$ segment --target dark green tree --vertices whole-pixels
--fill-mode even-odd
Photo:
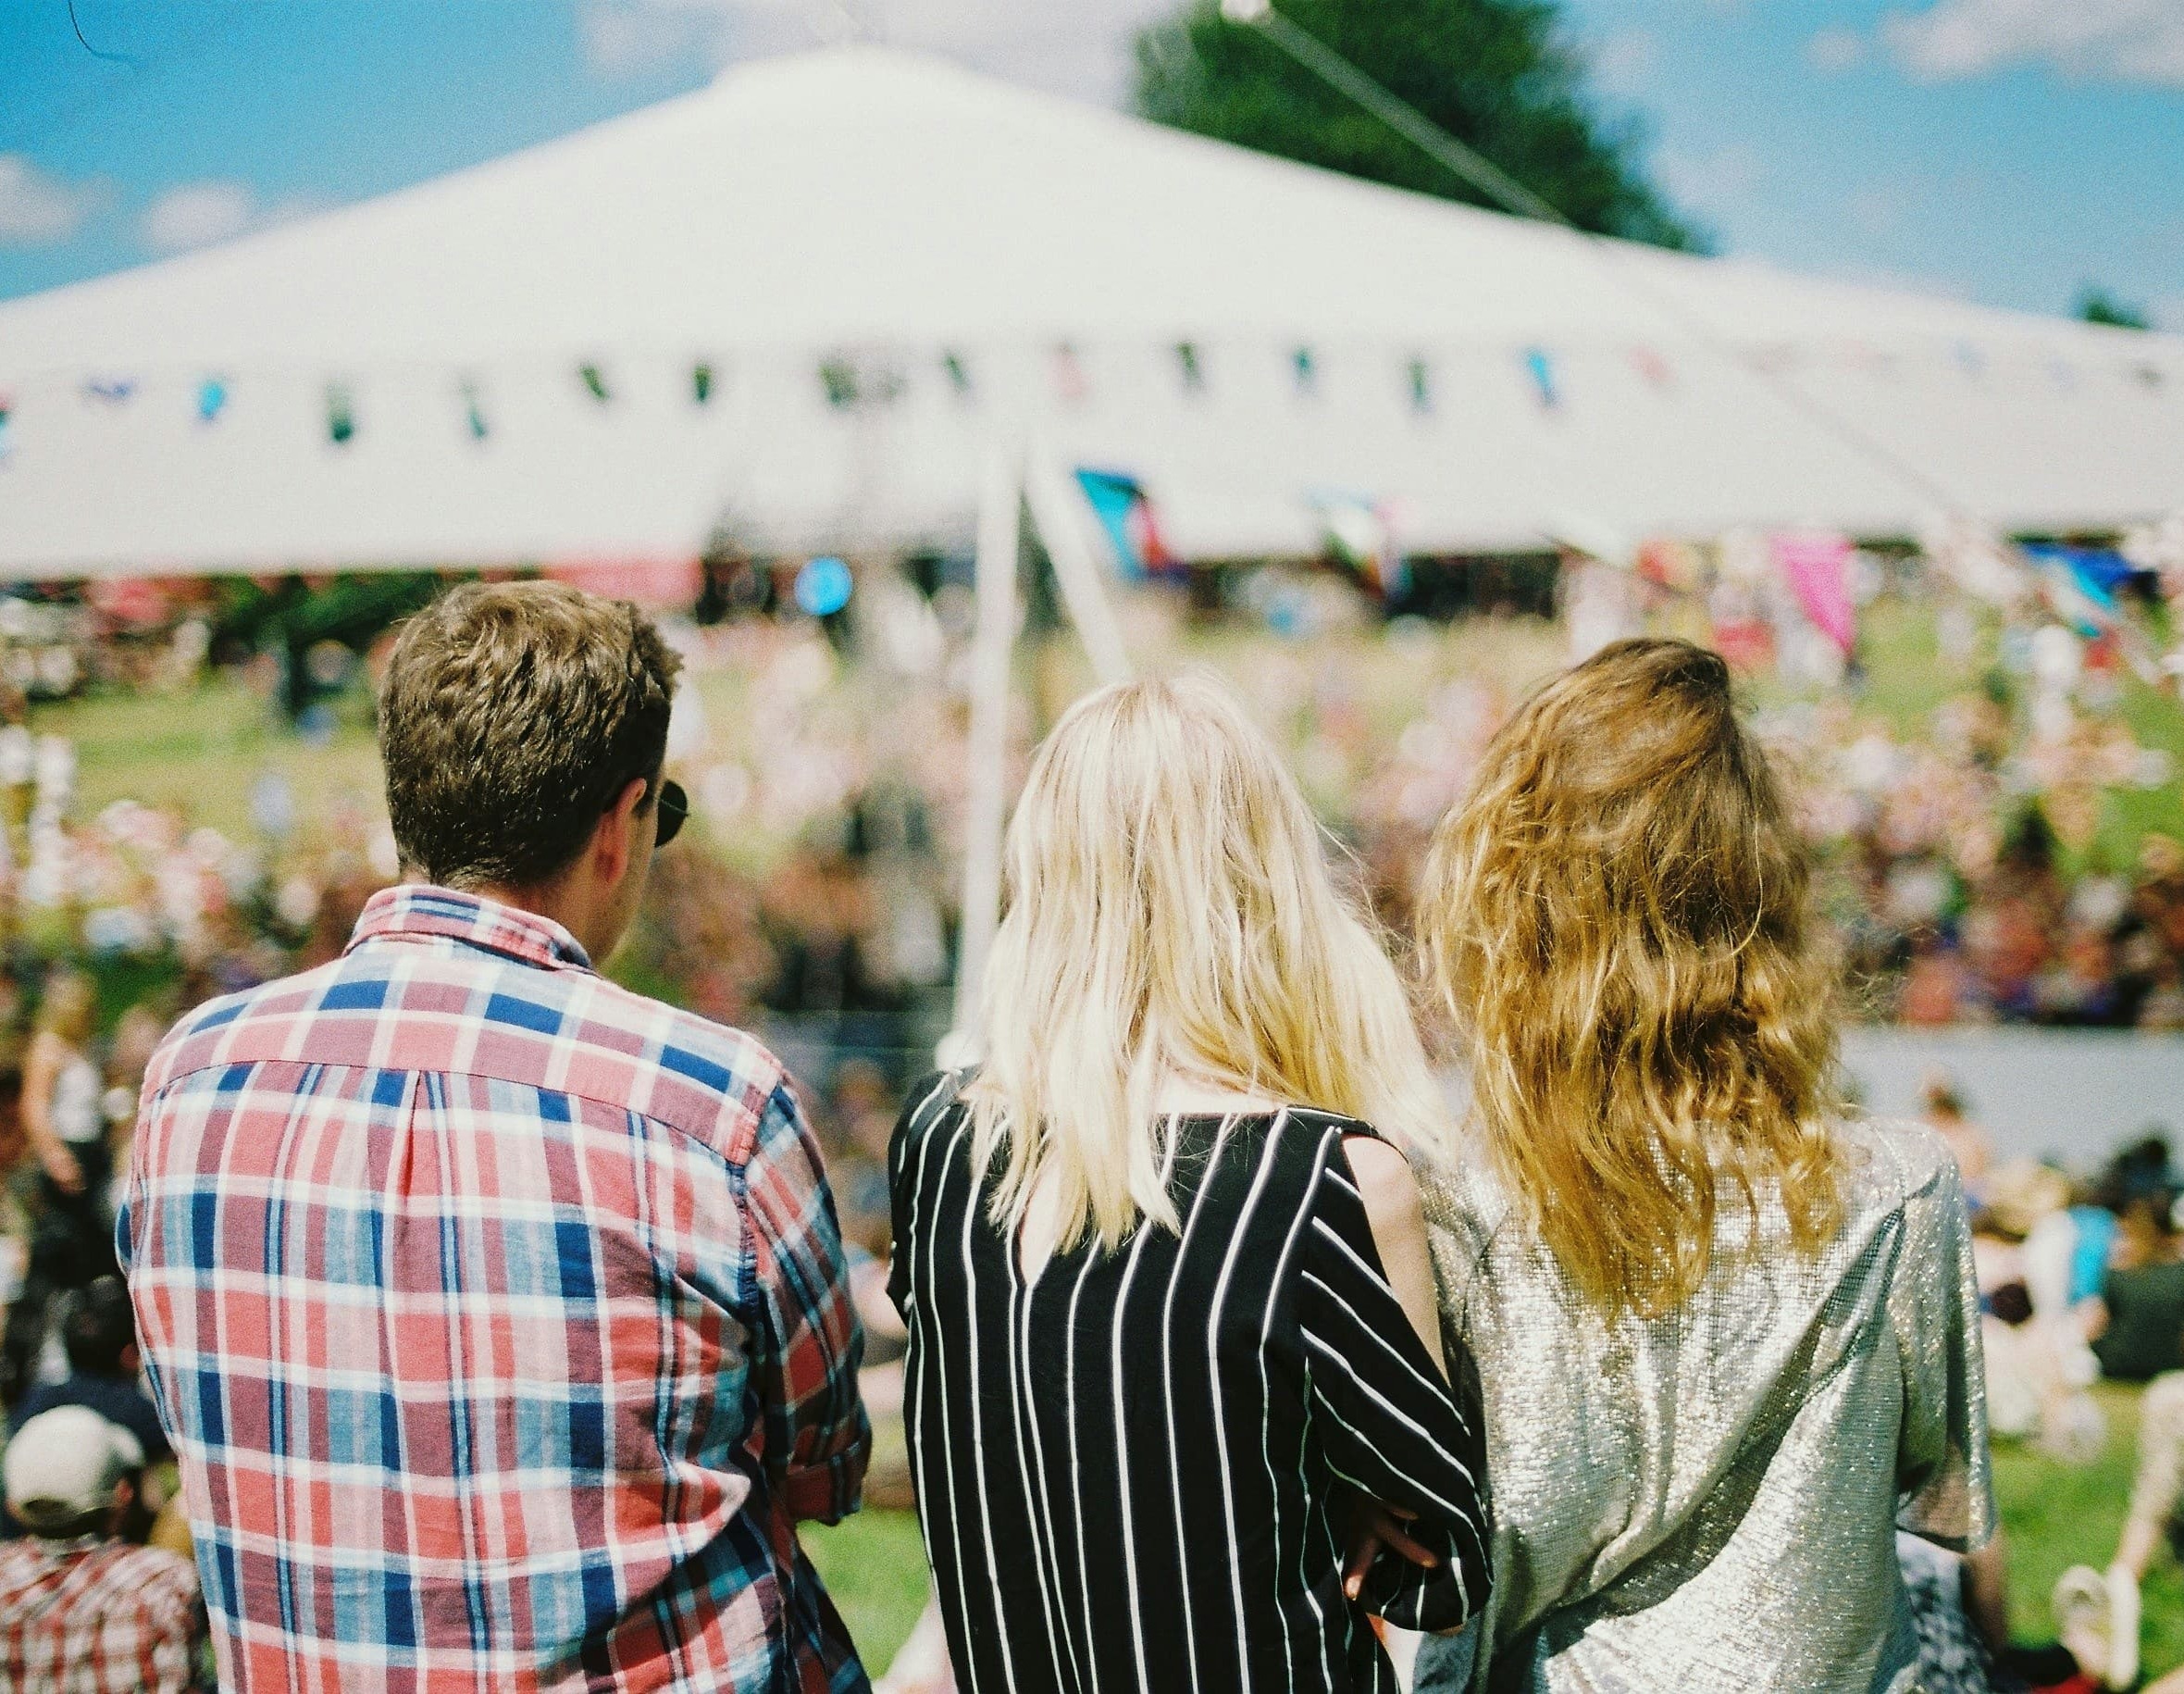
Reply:
[[[1644,126],[1634,118],[1606,114],[1586,90],[1584,59],[1560,36],[1553,0],[1280,0],[1285,16],[1586,230],[1674,248],[1706,251],[1708,236],[1670,206],[1641,168]],[[1154,121],[1384,183],[1473,204],[1491,204],[1478,191],[1318,79],[1252,28],[1224,19],[1215,0],[1195,0],[1184,12],[1142,32],[1136,41],[1136,109]]]
[[[2151,328],[2150,320],[2141,309],[2126,304],[2097,285],[2089,284],[2080,292],[2075,314],[2084,322],[2144,331]]]

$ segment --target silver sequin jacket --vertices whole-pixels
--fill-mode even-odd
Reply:
[[[1463,1688],[1596,1694],[1900,1694],[1913,1687],[1916,1650],[1897,1572],[1896,1527],[1958,1549],[1983,1544],[1993,1525],[1978,1308],[1966,1207],[1954,1161],[1933,1133],[1912,1124],[1847,1122],[1837,1130],[1848,1166],[1843,1226],[1817,1260],[1791,1250],[1782,1208],[1763,1190],[1757,1217],[1725,1203],[1714,1271],[1686,1307],[1663,1319],[1607,1319],[1583,1302],[1483,1162],[1449,1177],[1421,1173],[1445,1309],[1477,1359],[1486,1419],[1495,1529],[1495,1585],[1467,1684],[1469,1652],[1429,1641],[1418,1669],[1421,1694]]]

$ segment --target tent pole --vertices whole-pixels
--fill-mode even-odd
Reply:
[[[980,984],[999,916],[1001,857],[1005,808],[1011,663],[1017,619],[1017,583],[1024,464],[1021,447],[998,440],[988,452],[981,492],[974,568],[975,617],[974,633],[964,878],[952,1028],[940,1046],[939,1063],[950,1066],[968,1062]]]
[[[1024,493],[1037,532],[1046,548],[1070,617],[1089,656],[1099,685],[1129,679],[1132,672],[1126,647],[1101,567],[1086,540],[1076,501],[1036,435],[1030,442],[1024,476]]]

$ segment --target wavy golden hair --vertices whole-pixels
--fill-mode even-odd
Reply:
[[[967,1089],[977,1165],[1001,1167],[990,1207],[995,1224],[1015,1231],[1035,1191],[1052,1192],[1060,1251],[1091,1235],[1111,1249],[1144,1219],[1172,1229],[1178,1223],[1163,1171],[1166,1139],[1154,1104],[1164,1076],[1365,1118],[1406,1150],[1427,1151],[1445,1140],[1446,1108],[1432,1078],[1401,980],[1363,908],[1336,888],[1320,827],[1272,746],[1221,683],[1188,676],[1111,685],[1075,703],[1038,749],[1011,823],[1006,852],[1008,906],[986,969],[978,1032],[983,1067]]]
[[[1681,1305],[1708,1274],[1724,1188],[1751,1208],[1763,1188],[1779,1192],[1795,1247],[1816,1252],[1839,1222],[1841,1176],[1826,1089],[1836,1048],[1831,969],[1811,933],[1808,863],[1764,753],[1737,719],[1726,665],[1718,654],[1680,640],[1620,641],[1545,685],[1491,741],[1468,800],[1439,827],[1423,876],[1419,928],[1433,985],[1467,1038],[1477,1125],[1547,1242],[1582,1294],[1606,1311],[1659,1316]]]

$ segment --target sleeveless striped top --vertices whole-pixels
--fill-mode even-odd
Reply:
[[[1166,1160],[1182,1232],[1145,1227],[1111,1254],[1092,1242],[1055,1255],[1027,1285],[1012,1241],[987,1219],[988,1187],[972,1168],[970,1114],[955,1096],[961,1076],[941,1076],[914,1088],[890,1152],[895,1251],[889,1289],[909,1327],[905,1415],[923,1527],[959,1685],[968,1694],[1112,1694],[1116,1690],[1394,1691],[1397,1683],[1365,1613],[1421,1629],[1454,1629],[1481,1606],[1488,1585],[1482,1421],[1460,1409],[1387,1284],[1343,1143],[1367,1126],[1317,1111],[1172,1119]],[[1443,1559],[1432,1573],[1384,1552],[1355,1604],[1341,1591],[1346,1501],[1351,1489],[1420,1513],[1411,1531]]]

